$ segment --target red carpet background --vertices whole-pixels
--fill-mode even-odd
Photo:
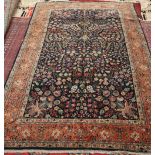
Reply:
[[[4,50],[5,51],[4,56],[4,67],[5,65],[4,72],[4,77],[5,83],[7,79],[12,68],[16,58],[18,54],[18,52],[23,41],[29,24],[30,18],[21,18],[15,17],[14,19],[13,17],[9,28],[7,33],[5,37]]]

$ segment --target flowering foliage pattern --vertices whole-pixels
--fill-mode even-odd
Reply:
[[[127,49],[122,26],[118,11],[113,9],[97,10],[81,10],[79,9],[75,10],[72,9],[68,10],[62,10],[52,11],[49,21],[46,35],[42,49],[35,72],[32,82],[27,104],[25,109],[24,116],[26,118],[59,118],[66,119],[64,118],[103,119],[118,119],[135,120],[139,118],[135,91],[133,81],[132,72]]]

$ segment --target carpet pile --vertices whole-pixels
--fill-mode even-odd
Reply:
[[[83,149],[94,150],[98,149],[143,152],[150,152],[150,61],[149,50],[142,30],[132,3],[90,2],[80,3],[72,2],[68,3],[62,2],[53,2],[49,3],[38,3],[36,7],[27,33],[12,71],[7,82],[5,89],[5,148],[8,149],[63,149]]]

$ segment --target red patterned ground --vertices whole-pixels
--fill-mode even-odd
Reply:
[[[12,20],[8,31],[5,38],[5,49],[4,64],[5,68],[4,69],[4,75],[5,83],[7,79],[12,68],[17,55],[24,38],[25,34],[29,24],[30,18],[12,18]]]
[[[142,28],[146,38],[150,51],[151,49],[151,22],[149,21],[140,21]]]

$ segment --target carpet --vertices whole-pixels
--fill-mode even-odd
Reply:
[[[5,88],[5,149],[53,149],[57,150],[62,149],[81,149],[98,150],[102,149],[109,150],[120,150],[140,152],[150,152],[150,76],[149,51],[135,11],[131,3],[112,3],[108,2],[100,3],[79,3],[73,2],[69,3],[59,2],[51,3],[38,3],[31,21],[27,34]]]
[[[100,2],[107,1],[114,2],[112,1],[119,2],[127,2],[136,3],[140,3],[141,7],[142,7],[140,15],[141,16],[143,20],[147,21],[151,21],[151,0],[138,0],[140,1],[134,0],[69,0],[72,1],[78,1],[85,2],[83,1],[87,2],[85,1],[89,2],[93,1]]]
[[[27,153],[29,152],[18,153],[20,152],[16,153],[5,153],[5,155],[151,155],[147,153],[141,153],[139,154],[140,153],[136,153],[130,152],[132,153],[124,152],[117,152],[115,151],[111,152],[111,151],[107,153],[107,151],[104,153],[72,153],[74,152],[70,153],[57,153],[59,152],[55,153],[47,153],[46,151],[46,154],[44,150],[43,152],[38,152],[40,153],[36,152],[38,153],[34,152],[29,153],[31,152]]]
[[[148,45],[148,46],[151,52],[151,22],[147,21],[140,21],[142,28],[146,38]]]
[[[19,7],[16,12],[14,16],[25,17],[31,17],[32,16],[34,7],[22,8]]]
[[[143,19],[142,15],[141,14],[141,6],[140,2],[132,2],[132,3],[134,7],[138,17],[141,19]],[[114,0],[69,0],[71,1],[75,2],[73,1],[80,2],[118,2]]]
[[[4,77],[5,83],[8,78],[10,72],[13,66],[14,62],[19,50],[24,38],[26,31],[27,30],[30,19],[31,18],[12,18],[10,26],[7,32],[5,37],[4,48],[4,67],[5,65],[4,72]]]

